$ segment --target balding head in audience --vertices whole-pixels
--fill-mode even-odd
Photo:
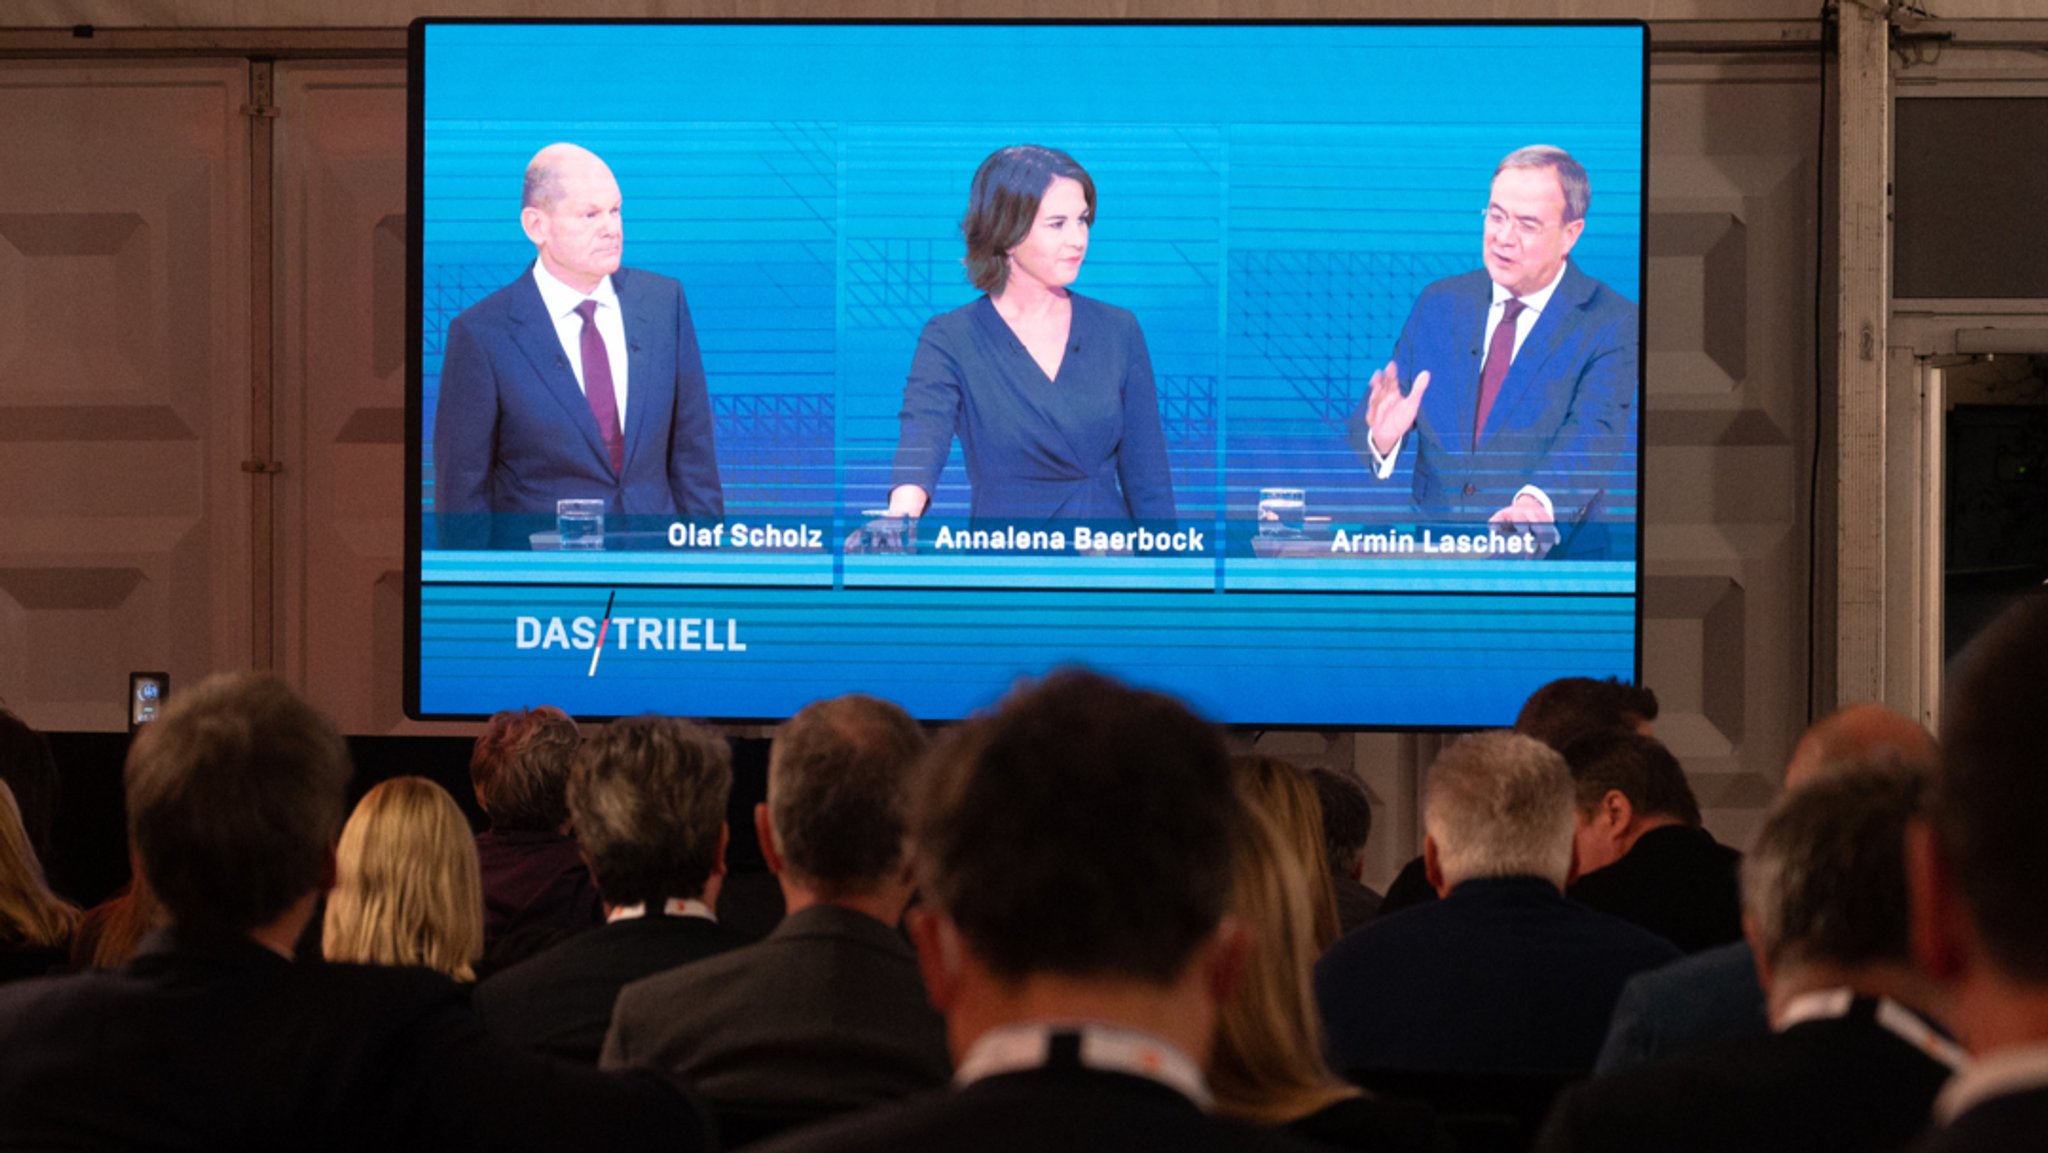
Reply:
[[[929,758],[914,808],[914,832],[929,915],[913,921],[920,957],[935,1003],[948,1013],[956,1055],[987,1029],[1061,1000],[1055,990],[1087,990],[1082,999],[1126,1006],[1134,1024],[1173,1041],[1200,1061],[1209,1049],[1216,1000],[1234,981],[1246,942],[1224,919],[1243,819],[1223,742],[1216,731],[1171,698],[1128,688],[1092,673],[1066,672],[1012,695],[994,711],[956,728]]]
[[[1573,782],[1560,754],[1541,742],[1514,732],[1494,731],[1464,737],[1445,750],[1430,768],[1424,792],[1425,861],[1432,886],[1443,896],[1468,879],[1538,877],[1562,890],[1571,874],[1573,851]]]
[[[1938,764],[1939,750],[1933,735],[1922,725],[1899,712],[1877,703],[1859,703],[1844,708],[1811,725],[1797,744],[1785,770],[1784,785],[1788,790],[1838,771],[1893,765],[1909,771],[1932,773]]]

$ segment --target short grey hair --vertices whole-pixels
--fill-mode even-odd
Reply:
[[[771,827],[790,878],[825,895],[869,888],[900,868],[905,858],[908,789],[915,768],[926,747],[925,736],[914,720],[899,706],[871,696],[849,695],[813,703],[790,718],[777,732],[770,753],[767,794]]]
[[[732,783],[730,749],[723,737],[691,722],[668,717],[644,716],[617,720],[583,743],[573,761],[568,788],[568,802],[576,838],[604,900],[615,906],[701,896],[714,866]]]
[[[1506,169],[1549,169],[1555,171],[1563,193],[1565,204],[1563,221],[1567,223],[1585,218],[1590,205],[1590,184],[1585,168],[1563,148],[1539,144],[1518,148],[1502,159],[1494,174],[1495,179]]]
[[[1446,749],[1431,766],[1425,789],[1425,829],[1435,844],[1444,880],[1451,885],[1481,877],[1537,876],[1563,887],[1571,868],[1575,822],[1573,781],[1562,755],[1537,740],[1509,731],[1492,731],[1465,736]]]
[[[1932,774],[1894,764],[1886,767],[1846,770],[1813,781],[1782,796],[1741,867],[1745,906],[1756,926],[1759,952],[1769,965],[1818,961],[1849,965],[1909,961],[1909,925],[1904,843],[1908,823],[1926,811],[1933,784]]]

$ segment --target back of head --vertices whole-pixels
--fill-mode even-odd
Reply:
[[[337,881],[327,903],[323,928],[323,954],[330,960],[430,968],[462,981],[474,979],[473,965],[483,947],[483,903],[476,846],[462,811],[442,787],[422,777],[401,777],[382,782],[365,794],[344,826],[337,852]]]
[[[501,711],[493,716],[473,749],[469,772],[479,802],[497,831],[556,831],[569,819],[565,794],[571,761],[581,741],[575,721],[559,708],[544,705],[529,709]]]
[[[814,703],[797,713],[778,730],[770,753],[768,791],[770,822],[790,879],[827,898],[842,892],[867,889],[899,872],[904,858],[907,792],[912,773],[927,744],[922,731],[902,708],[874,697],[850,695]]]
[[[52,864],[54,825],[60,785],[58,770],[48,740],[18,716],[0,708],[0,782],[11,789],[30,843],[46,871]]]
[[[1316,788],[1321,810],[1326,861],[1334,875],[1354,876],[1360,864],[1372,829],[1372,812],[1369,798],[1358,782],[1348,775],[1324,768],[1310,769],[1310,777]]]
[[[1742,866],[1744,905],[1756,925],[1759,952],[1773,969],[1808,962],[1857,965],[1909,962],[1909,924],[1904,842],[1908,823],[1923,811],[1933,781],[1928,774],[1894,768],[1834,773],[1781,797]]]
[[[1131,689],[1093,673],[1062,672],[1010,696],[995,711],[955,728],[929,758],[913,804],[913,830],[926,897],[949,917],[996,977],[1015,981],[1038,973],[1170,983],[1220,923],[1231,882],[1243,819],[1220,734],[1169,697]]]
[[[1638,816],[1673,818],[1691,827],[1701,825],[1700,808],[1677,760],[1659,740],[1627,730],[1610,729],[1583,736],[1562,750],[1575,783],[1578,810],[1590,813],[1610,791],[1620,791]]]
[[[2041,833],[2048,812],[2048,707],[2048,660],[2048,594],[2034,594],[1995,620],[1958,656],[1944,700],[1942,770],[1935,803],[1935,829],[1984,950],[2005,974],[2029,984],[2048,984],[2048,919],[2041,912],[2048,885],[2048,837]]]
[[[1547,683],[1535,691],[1524,703],[1513,728],[1562,752],[1568,745],[1587,734],[1613,728],[1635,729],[1655,721],[1658,715],[1658,703],[1653,690],[1611,678],[1566,677]]]
[[[79,911],[51,893],[9,785],[0,780],[0,945],[25,945],[35,947],[57,947],[65,944],[78,920]]]
[[[1286,831],[1255,810],[1246,824],[1238,872],[1232,886],[1231,913],[1252,929],[1255,942],[1238,992],[1221,1006],[1209,1082],[1221,1112],[1268,1123],[1282,1123],[1349,1094],[1325,1066],[1321,1024],[1312,990],[1311,968],[1322,949],[1315,936],[1315,917],[1296,848]]]
[[[1574,828],[1573,782],[1562,757],[1542,742],[1513,732],[1495,731],[1468,735],[1446,748],[1431,766],[1425,788],[1425,828],[1435,844],[1444,880],[1451,886],[1481,878],[1530,876],[1548,880],[1562,888],[1570,871]]]
[[[701,897],[717,862],[732,777],[729,746],[724,738],[684,719],[642,715],[615,721],[590,738],[576,754],[569,781],[568,800],[577,839],[604,900],[615,907]]]
[[[332,724],[270,674],[243,673],[213,676],[174,699],[161,718],[140,731],[127,756],[125,775],[129,834],[142,869],[170,920],[182,929],[243,934],[268,924],[325,883],[332,848],[343,821],[350,766],[345,745]]]
[[[1273,823],[1281,832],[1307,887],[1316,951],[1327,948],[1339,936],[1340,924],[1332,878],[1323,845],[1323,814],[1315,785],[1304,770],[1280,758],[1254,755],[1233,757],[1232,767],[1241,797],[1250,808]]]
[[[1888,766],[1929,775],[1937,771],[1940,753],[1934,737],[1921,724],[1886,706],[1867,702],[1847,706],[1813,724],[1804,732],[1787,765],[1783,783],[1786,788],[1797,788],[1817,778],[1839,772]]]

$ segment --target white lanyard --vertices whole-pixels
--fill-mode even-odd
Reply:
[[[1959,1069],[1967,1058],[1961,1048],[1942,1036],[1911,1010],[1888,998],[1875,998],[1876,1006],[1874,1017],[1876,1024],[1897,1036],[1928,1057],[1952,1069]],[[1787,1001],[1776,1027],[1780,1032],[1805,1022],[1841,1018],[1848,1015],[1857,998],[1852,988],[1843,987],[1801,994]]]
[[[664,915],[672,917],[696,917],[715,922],[716,918],[711,908],[700,899],[671,898],[664,902],[662,910]],[[607,915],[607,923],[644,918],[647,914],[647,904],[640,903],[634,905],[615,907]]]
[[[1011,1026],[990,1031],[977,1040],[955,1073],[955,1083],[963,1086],[994,1075],[1044,1067],[1053,1056],[1053,1038],[1062,1035],[1078,1036],[1078,1062],[1087,1068],[1139,1076],[1170,1087],[1206,1110],[1212,1101],[1199,1067],[1185,1054],[1168,1043],[1141,1031],[1098,1023],[1056,1022]]]

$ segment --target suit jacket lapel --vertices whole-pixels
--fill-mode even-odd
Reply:
[[[628,393],[624,432],[624,457],[626,470],[630,471],[649,434],[648,409],[658,388],[657,367],[652,350],[657,343],[651,330],[654,321],[647,308],[636,277],[623,268],[613,274],[613,286],[619,302],[628,351],[627,384]]]
[[[1464,359],[1454,372],[1433,372],[1430,390],[1425,395],[1425,405],[1440,404],[1444,419],[1433,423],[1449,449],[1460,452],[1472,452],[1478,388],[1483,364],[1483,344],[1488,310],[1491,304],[1491,280],[1481,274],[1477,293],[1461,293],[1455,297],[1457,311],[1451,330],[1455,335],[1453,347]],[[1401,366],[1410,376],[1426,366]]]
[[[609,467],[609,457],[595,418],[569,364],[553,321],[547,314],[538,289],[529,272],[522,279],[508,318],[513,342],[529,360],[546,391],[564,409],[597,460]]]

